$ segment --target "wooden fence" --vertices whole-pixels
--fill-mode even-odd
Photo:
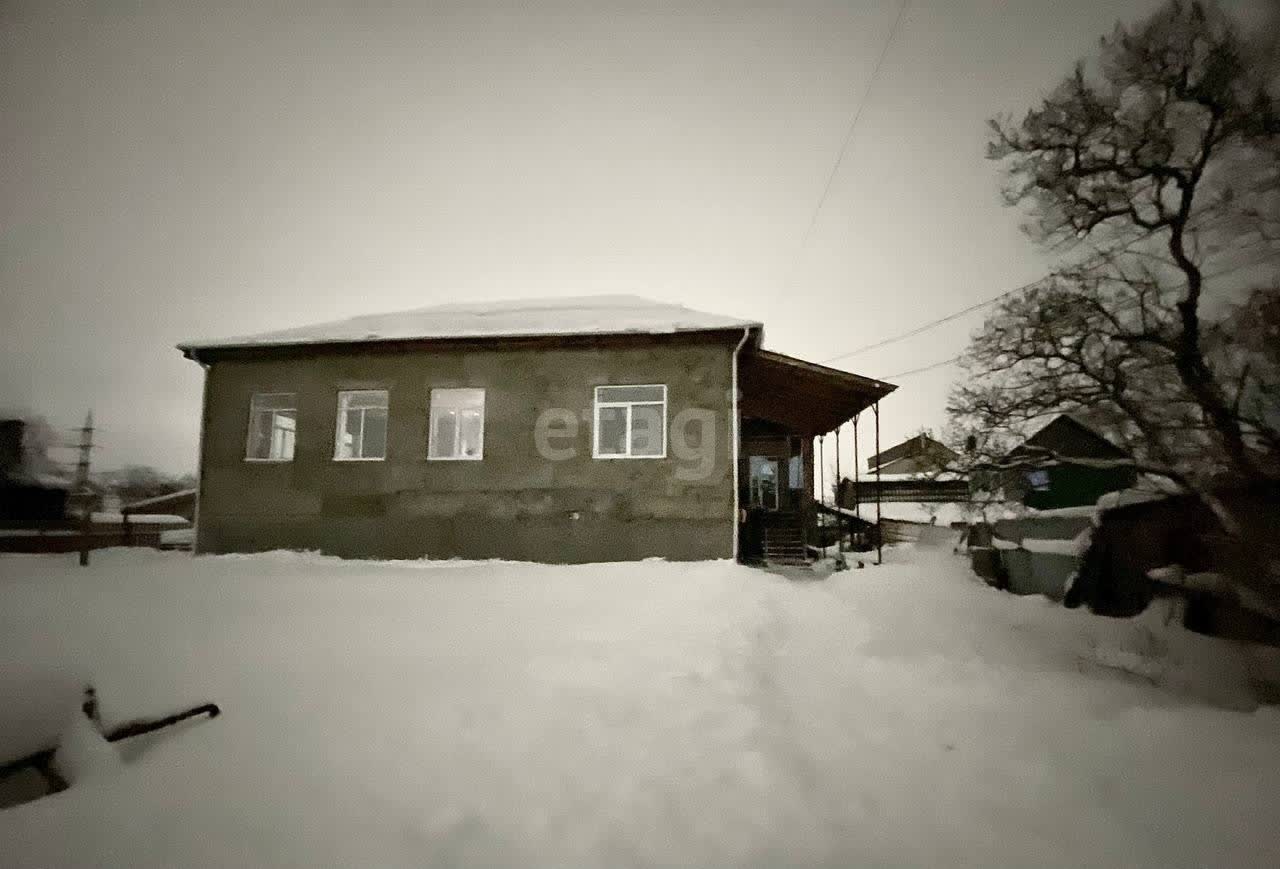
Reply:
[[[121,522],[103,523],[85,523],[72,520],[38,520],[23,522],[10,521],[0,524],[0,553],[44,554],[82,552],[115,547],[133,547],[164,548],[162,533],[179,526],[164,524],[133,523],[127,520]]]

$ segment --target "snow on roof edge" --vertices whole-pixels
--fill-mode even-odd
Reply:
[[[185,354],[203,350],[255,347],[364,343],[409,340],[492,339],[586,335],[671,334],[682,332],[740,329],[763,330],[762,322],[699,311],[677,304],[653,301],[642,297],[614,295],[502,301],[471,305],[449,304],[395,312],[359,316],[309,325],[225,338],[185,341],[176,346]]]

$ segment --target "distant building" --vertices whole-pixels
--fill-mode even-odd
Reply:
[[[867,474],[873,476],[878,469],[881,475],[916,474],[936,473],[959,459],[959,455],[927,433],[922,432],[867,459]]]
[[[840,480],[837,493],[837,503],[842,507],[853,509],[858,505],[865,509],[870,504],[872,519],[877,496],[883,510],[885,504],[904,505],[926,505],[959,504],[968,501],[969,487],[963,475],[947,468],[960,457],[956,453],[926,433],[920,433],[867,459],[867,471],[856,478],[845,477]],[[912,508],[895,506],[895,510],[884,514],[910,521],[926,521],[941,515],[945,525],[957,520],[951,515],[956,511],[939,511],[937,507]]]
[[[1093,505],[1103,494],[1130,488],[1137,482],[1137,472],[1130,466],[1100,467],[1071,460],[1076,459],[1105,462],[1122,462],[1132,457],[1105,437],[1072,415],[1061,414],[1008,454],[1007,461],[1020,466],[999,475],[1006,498],[1036,509],[1047,509]]]

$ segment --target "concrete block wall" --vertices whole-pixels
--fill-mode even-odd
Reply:
[[[244,552],[282,548],[312,550],[350,557],[504,558],[553,562],[613,561],[659,556],[677,559],[732,558],[733,512],[731,398],[731,343],[703,338],[630,346],[500,347],[382,351],[368,345],[345,352],[221,359],[209,365],[204,408],[197,552]],[[669,433],[666,459],[595,459],[592,455],[593,395],[597,384],[667,384],[669,428],[683,410],[696,409],[709,421]],[[482,461],[427,461],[430,388],[477,387],[486,389],[484,451]],[[338,391],[371,388],[389,390],[388,450],[385,462],[343,462],[333,460]],[[291,392],[297,394],[297,438],[294,461],[274,463],[244,461],[250,401],[254,392]],[[576,434],[555,437],[553,445],[574,455],[549,460],[534,442],[538,416],[551,409],[568,410],[576,420]]]

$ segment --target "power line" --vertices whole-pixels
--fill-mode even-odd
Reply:
[[[889,381],[921,373],[958,362],[965,354],[957,354],[957,355],[941,361],[932,364],[887,376],[881,379]]]
[[[997,297],[931,324],[927,324],[909,333],[890,339],[880,343],[889,343],[903,337],[918,333],[947,320],[976,309],[1004,297],[1031,288],[1047,278],[1042,279],[1006,292]],[[957,362],[965,356],[963,352],[947,359],[928,365],[887,376],[881,379],[888,380],[905,377],[942,367]],[[1122,313],[1142,307],[1144,303],[1141,298],[1133,298],[1117,306],[1112,313]]]
[[[1044,277],[1038,281],[1011,290],[985,302],[931,324],[927,324],[909,333],[890,339],[881,343],[888,343],[926,330],[939,322],[944,322],[971,311],[1004,297],[1030,288],[1044,280]],[[887,376],[881,379],[891,380],[921,373],[954,363],[965,357],[963,352],[947,359],[928,365]],[[1115,312],[1119,313],[1134,309],[1141,306],[1142,302],[1135,299],[1116,307]]]
[[[800,258],[806,248],[813,230],[828,197],[851,143],[859,121],[886,56],[888,50],[894,39],[910,0],[900,0],[898,11],[857,107],[851,119],[848,129],[820,196],[783,283],[783,289],[789,286]]]
[[[900,334],[837,355],[820,361],[824,364],[856,355],[894,343],[916,335],[995,303],[1005,298],[1028,290],[1045,281],[1049,277],[1041,277],[1036,280],[1003,292],[993,297],[932,321],[926,323]]]
[[[940,318],[925,323],[903,333],[844,352],[820,361],[824,364],[856,355],[894,343],[919,334],[995,303],[1005,298],[1030,290],[1047,281],[1051,281],[1058,275],[1055,271],[1037,279],[1003,292],[995,296]],[[1111,249],[1097,249],[1094,255],[1086,258],[1072,266],[1078,268],[1104,261],[1113,254],[1122,251],[1133,242],[1127,242]]]

